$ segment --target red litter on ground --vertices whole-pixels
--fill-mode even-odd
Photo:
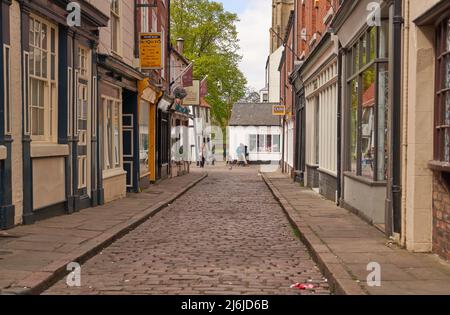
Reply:
[[[296,288],[302,290],[307,290],[314,289],[315,286],[312,284],[297,283],[292,285],[291,284],[290,288]]]

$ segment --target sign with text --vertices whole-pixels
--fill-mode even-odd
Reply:
[[[274,105],[272,109],[272,114],[276,116],[284,116],[286,113],[286,106],[282,105]]]
[[[193,85],[190,87],[186,87],[185,89],[188,95],[184,98],[183,103],[185,105],[199,105],[200,103],[200,81],[198,80],[193,80]]]
[[[140,54],[141,70],[163,69],[162,58],[162,49],[163,41],[162,34],[158,32],[159,33],[140,33]]]

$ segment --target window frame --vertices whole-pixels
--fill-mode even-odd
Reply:
[[[387,163],[385,163],[385,178],[379,178],[379,159],[378,155],[379,137],[379,104],[380,70],[381,68],[389,69],[390,60],[389,51],[389,47],[385,47],[386,52],[380,52],[380,41],[383,26],[379,26],[365,27],[348,46],[346,57],[346,70],[347,112],[349,117],[352,117],[353,93],[353,83],[356,82],[357,96],[356,129],[356,169],[353,169],[352,160],[352,120],[348,117],[346,127],[347,128],[348,152],[346,167],[346,171],[352,175],[366,179],[372,182],[386,182],[387,178]],[[374,72],[374,98],[372,135],[374,143],[372,147],[374,150],[372,160],[372,176],[368,177],[363,174],[363,159],[362,155],[363,137],[363,103],[364,77],[372,68]],[[371,33],[375,28],[374,47],[371,44]],[[383,17],[382,21],[387,24],[387,29],[389,29],[389,19]],[[389,107],[389,97],[387,97],[385,106]],[[388,77],[390,80],[390,74],[388,71]],[[389,121],[385,121],[386,126]],[[373,57],[371,54],[373,49]]]
[[[434,113],[434,138],[433,163],[441,166],[443,170],[450,172],[450,166],[446,165],[446,164],[450,163],[450,117],[445,118],[446,114],[450,114],[450,108],[446,108],[446,106],[450,107],[450,100],[448,105],[445,104],[446,98],[450,98],[450,77],[447,83],[445,77],[446,67],[450,68],[450,20],[449,13],[446,12],[443,19],[436,25],[435,36],[436,57],[435,66],[435,90]],[[444,139],[446,132],[449,139]],[[446,141],[448,142],[446,146]]]
[[[110,11],[110,17],[111,47],[111,51],[115,54],[119,56],[121,56],[122,53],[121,48],[121,41],[122,37],[121,32],[121,21],[122,5],[120,0],[111,0]],[[115,22],[117,22],[117,26],[116,33],[113,32],[114,29],[113,24]],[[114,3],[118,4],[115,11],[113,7]],[[117,47],[113,47],[115,42],[116,42]]]
[[[13,109],[12,102],[12,97],[11,93],[12,89],[11,74],[11,46],[4,44],[3,47],[3,68],[4,98],[4,132],[7,136],[12,134],[12,107]]]
[[[248,152],[251,154],[264,154],[281,153],[281,135],[279,134],[274,133],[260,134],[253,133],[248,135]],[[260,150],[259,141],[260,137],[263,137],[264,141],[264,148],[267,150]],[[278,143],[278,150],[276,151],[273,149],[275,141],[274,140],[276,137],[278,140],[277,145]],[[255,143],[255,150],[252,150],[252,137]],[[270,142],[270,149],[269,151],[267,144]],[[270,136],[270,141],[268,141],[268,140]]]
[[[123,150],[122,145],[123,141],[122,136],[122,120],[121,116],[122,110],[122,101],[118,99],[105,95],[101,96],[103,111],[103,131],[104,135],[103,148],[104,155],[103,166],[103,171],[107,172],[116,170],[123,169]],[[118,108],[117,127],[119,135],[118,140],[118,161],[117,161],[114,150],[116,144],[114,134],[111,138],[111,148],[109,145],[109,141],[107,124],[108,120],[108,107],[110,100],[114,105],[112,111],[113,116],[111,117],[112,125],[112,130],[114,130],[114,109]],[[109,150],[112,150],[111,155],[112,161],[109,160]]]
[[[29,45],[30,49],[29,54],[28,81],[29,79],[28,92],[29,103],[28,107],[30,123],[30,135],[32,140],[37,142],[56,143],[58,135],[57,125],[58,111],[58,61],[59,53],[58,46],[59,42],[58,35],[59,31],[57,25],[46,19],[30,14],[30,33]],[[37,111],[43,110],[43,122],[37,122],[43,125],[43,134],[35,134],[33,123],[33,108]],[[33,83],[38,84],[43,84],[43,91],[45,99],[42,100],[44,104],[33,104]],[[46,38],[45,48],[42,43],[41,33],[42,25],[46,25]],[[37,64],[35,51],[40,53],[39,74],[35,71]],[[39,30],[41,34],[36,36],[36,31],[35,26],[37,22],[40,26]],[[44,78],[43,71],[43,59],[46,63],[46,72]],[[41,43],[38,47],[35,39],[40,39]],[[45,59],[42,57],[45,52]],[[33,25],[33,31],[31,28]]]

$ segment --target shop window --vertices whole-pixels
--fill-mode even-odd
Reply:
[[[365,177],[375,181],[384,181],[387,177],[387,128],[388,100],[389,96],[387,47],[388,39],[388,21],[383,21],[383,26],[369,28],[355,43],[349,51],[348,58],[348,73],[347,77],[348,97],[348,124],[349,128],[348,139],[349,143],[348,170],[359,176]]]
[[[29,98],[30,102],[29,106],[31,115],[31,134],[33,140],[52,142],[56,142],[57,112],[57,31],[55,26],[44,20],[36,17],[30,17],[30,31],[29,42],[30,46],[29,59],[29,77],[30,81],[29,88]]]
[[[142,100],[140,104],[139,121],[139,148],[140,152],[139,156],[140,166],[140,172],[141,176],[148,175],[149,171],[149,137],[150,133],[149,126],[149,103]]]

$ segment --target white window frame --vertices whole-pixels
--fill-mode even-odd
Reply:
[[[264,134],[260,133],[262,134],[249,134],[249,153],[255,154],[274,153],[281,153],[281,135],[279,134],[271,134],[273,133]],[[260,150],[259,141],[259,137],[263,137],[264,141],[264,148],[267,148],[267,140],[270,135],[271,139],[271,149],[269,150]],[[274,142],[274,137],[278,137],[279,139],[279,146],[278,151],[273,150]],[[256,143],[255,150],[251,150],[251,140],[252,136],[257,138],[255,139]]]
[[[104,157],[103,170],[107,172],[109,171],[121,169],[123,168],[123,150],[122,146],[123,140],[122,133],[122,101],[109,96],[102,95],[103,117],[104,148]],[[117,118],[119,136],[118,134],[118,156],[116,157],[114,150],[115,144],[115,138],[113,135],[111,146],[113,150],[112,161],[109,161],[108,153],[110,148],[108,141],[108,130],[107,126],[108,114],[107,112],[108,108],[108,104],[109,100],[113,102],[115,106],[118,106],[118,120]],[[111,126],[114,130],[115,125]],[[112,119],[113,124],[115,119]]]
[[[36,39],[41,39],[42,33],[33,38],[33,43],[30,42],[30,50],[29,55],[33,54],[33,58],[28,59],[30,63],[29,70],[29,105],[30,127],[32,141],[56,143],[57,139],[58,96],[58,28],[55,24],[34,15],[30,15],[30,27],[32,24],[34,28],[37,22],[40,26],[45,25],[47,29],[47,37],[46,50],[42,44],[42,40],[40,45],[36,45]],[[43,116],[44,122],[40,121],[43,125],[43,134],[33,134],[33,108],[44,111]],[[43,104],[33,104],[33,82],[44,85],[44,95]],[[42,76],[42,65],[45,58],[41,58],[39,63],[40,69],[39,75],[36,74],[36,64],[37,66],[35,51],[41,54],[46,54],[46,75]],[[54,52],[51,50],[52,36],[52,29],[54,36]],[[52,79],[52,62],[54,63],[53,67],[54,75]],[[31,34],[35,35],[35,28]],[[33,60],[33,66],[31,63]]]
[[[149,7],[141,7],[141,32],[145,32],[143,33],[149,32],[150,27],[149,22],[149,16],[150,12]],[[149,4],[148,0],[141,0],[141,4],[145,4],[147,5]]]
[[[3,72],[4,90],[4,119],[5,135],[11,135],[12,129],[11,125],[12,123],[12,95],[11,68],[11,49],[9,45],[3,44],[3,62],[4,68],[3,66],[4,74]]]
[[[122,55],[121,42],[122,38],[121,29],[121,25],[122,7],[121,0],[111,0],[110,13],[110,21],[111,43],[111,51],[115,54],[120,56]],[[113,31],[113,26],[114,20],[117,20],[117,32],[115,35]],[[113,3],[117,3],[117,11],[113,11]],[[116,39],[117,45],[116,50],[114,47],[114,40],[112,39]]]

